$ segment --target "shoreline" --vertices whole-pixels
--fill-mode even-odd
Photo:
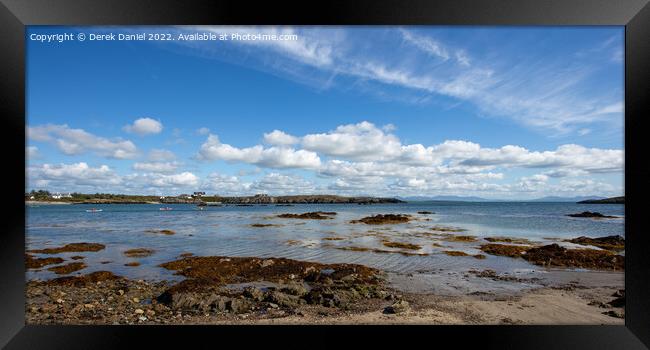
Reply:
[[[229,308],[233,301],[226,302],[223,310],[201,310],[177,308],[157,302],[156,298],[170,288],[171,283],[166,281],[153,282],[120,279],[65,285],[53,285],[46,282],[27,281],[26,324],[140,324],[144,325],[161,324],[380,324],[518,324],[522,325],[569,324],[597,324],[624,325],[624,307],[611,305],[620,289],[611,281],[601,281],[593,284],[576,281],[564,282],[510,294],[472,293],[452,296],[429,293],[407,293],[391,288],[385,288],[386,297],[378,298],[373,297],[361,298],[350,305],[340,306],[304,303],[261,302],[259,308],[235,310]],[[250,296],[245,293],[228,299],[246,302]],[[396,304],[407,305],[401,310],[391,313],[385,311]],[[204,293],[194,295],[198,300],[212,297]],[[569,275],[577,275],[583,272],[570,271]]]

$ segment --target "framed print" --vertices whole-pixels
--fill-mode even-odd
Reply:
[[[343,334],[399,344],[414,337],[444,337],[464,345],[516,348],[645,348],[649,343],[647,235],[643,235],[643,190],[648,173],[643,150],[646,118],[649,7],[645,1],[609,2],[544,2],[522,1],[322,3],[316,13],[301,5],[271,4],[248,6],[231,2],[158,2],[2,1],[3,117],[8,127],[2,142],[10,155],[8,209],[3,240],[2,341],[9,348],[113,348],[157,339],[167,345],[188,339],[201,342],[209,338],[282,339],[298,334],[332,343]]]

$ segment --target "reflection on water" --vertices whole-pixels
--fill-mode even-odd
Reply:
[[[407,203],[363,206],[334,204],[330,205],[296,205],[292,207],[261,206],[241,207],[210,207],[202,211],[191,205],[171,205],[172,211],[159,211],[159,205],[95,205],[103,212],[87,213],[84,205],[46,205],[27,209],[27,249],[57,246],[74,242],[94,242],[106,244],[107,248],[99,252],[67,253],[59,256],[83,255],[89,267],[77,273],[106,270],[135,279],[157,280],[179,278],[156,265],[178,258],[180,254],[273,257],[279,257],[327,263],[358,263],[397,273],[460,272],[472,268],[510,272],[537,268],[520,259],[490,256],[480,260],[473,257],[448,256],[445,251],[454,250],[473,255],[481,253],[477,248],[483,241],[480,237],[503,236],[526,238],[537,243],[580,236],[597,237],[611,235],[624,235],[624,219],[599,220],[567,217],[566,214],[587,211],[597,211],[607,215],[624,216],[623,205],[582,205],[571,203]],[[351,220],[370,215],[387,213],[410,214],[415,218],[411,222],[392,225],[350,224]],[[301,213],[309,211],[334,211],[338,214],[326,220],[277,219],[280,213]],[[132,248],[147,248],[156,250],[154,254],[145,258],[126,258],[122,252]],[[44,269],[28,272],[27,278],[50,278],[56,275]],[[457,241],[449,239],[450,235],[477,236],[477,241]],[[386,242],[407,243],[417,246],[409,249],[389,247]],[[174,235],[148,232],[153,230],[174,230]],[[464,232],[443,232],[441,228],[461,228]],[[139,267],[128,267],[123,264],[134,261],[141,262]],[[418,214],[417,211],[430,211],[436,214]]]

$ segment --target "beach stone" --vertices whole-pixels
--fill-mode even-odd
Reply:
[[[136,309],[135,312],[137,314],[143,314],[144,312],[144,310],[140,309]]]
[[[302,296],[306,294],[307,294],[308,290],[307,289],[302,283],[297,283],[293,282],[288,284],[281,289],[281,291],[287,294],[298,296]]]
[[[301,304],[301,300],[298,296],[290,295],[277,291],[270,291],[266,294],[265,301],[283,306],[292,308],[296,307]]]
[[[254,287],[245,287],[242,294],[246,297],[257,301],[262,301],[264,298],[264,292],[259,289],[260,288]]]
[[[385,308],[384,311],[385,314],[396,314],[403,313],[409,310],[410,306],[408,302],[404,300],[400,300]]]
[[[274,260],[270,259],[268,259],[264,260],[261,264],[261,266],[262,268],[270,266],[274,264],[275,263]]]

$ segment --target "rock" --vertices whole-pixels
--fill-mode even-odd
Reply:
[[[270,266],[274,264],[275,263],[274,260],[270,259],[268,259],[264,260],[261,264],[261,266],[262,268]]]
[[[337,214],[333,212],[322,212],[318,211],[320,212],[310,212],[299,214],[291,214],[293,213],[282,214],[278,215],[279,218],[283,218],[304,219],[313,219],[318,220],[333,219],[330,217]]]
[[[608,304],[613,307],[625,307],[625,290],[623,289],[614,293],[612,296],[617,298],[607,303]]]
[[[269,291],[266,295],[264,300],[271,303],[290,308],[294,308],[301,304],[301,300],[298,296],[290,295],[281,292],[275,291]]]
[[[522,257],[526,260],[532,263],[543,266],[574,267],[596,269],[603,269],[624,270],[624,257],[605,250],[581,249],[567,249],[556,244],[552,244],[546,246],[528,249]]]
[[[144,312],[144,310],[140,309],[136,309],[135,312],[137,314],[143,314]]]
[[[401,214],[380,214],[376,215],[367,217],[357,220],[352,220],[351,223],[362,223],[370,225],[389,224],[394,224],[410,222],[411,218],[409,215]]]
[[[253,287],[245,287],[242,294],[246,297],[252,299],[256,301],[262,301],[264,298],[264,292],[262,292],[259,288]]]
[[[485,244],[479,248],[486,253],[493,255],[505,256],[512,257],[521,257],[522,254],[532,247],[528,246],[510,245],[496,244]]]
[[[619,235],[614,235],[616,236],[611,236],[595,238],[591,238],[583,236],[576,238],[568,240],[566,241],[573,243],[583,245],[589,245],[598,247],[604,249],[615,251],[620,251],[625,249],[625,239]]]
[[[284,287],[280,290],[284,293],[300,297],[306,294],[307,294],[308,290],[307,289],[302,283],[290,282]]]
[[[400,300],[385,308],[383,312],[386,314],[397,314],[406,312],[410,310],[410,306],[408,302],[404,300]]]
[[[134,249],[130,249],[123,252],[124,255],[128,257],[146,257],[152,255],[155,251],[151,249],[141,248],[136,248]]]
[[[624,315],[621,313],[613,310],[609,310],[609,311],[602,312],[602,314],[612,317],[617,318],[624,318]]]
[[[30,269],[40,268],[47,265],[57,264],[62,263],[64,259],[57,257],[39,258],[35,258],[29,254],[25,254],[25,266]]]
[[[612,216],[604,215],[598,212],[594,212],[586,211],[585,212],[573,214],[568,214],[566,215],[570,217],[585,218],[616,218],[616,216]]]
[[[239,299],[238,299],[233,298],[226,301],[226,308],[233,313],[242,313],[246,312],[250,310],[251,305],[248,301]]]
[[[418,250],[422,248],[420,245],[416,245],[416,244],[397,242],[385,241],[383,243],[384,246],[392,248],[397,248],[413,250]]]
[[[87,267],[87,265],[82,262],[73,262],[68,264],[59,266],[51,267],[46,270],[54,272],[57,274],[69,274],[73,272],[81,270]]]
[[[96,243],[89,243],[84,242],[80,243],[74,243],[68,244],[62,247],[41,249],[39,250],[29,250],[28,252],[34,253],[47,254],[56,254],[66,252],[94,252],[99,251],[105,248],[105,245]]]

